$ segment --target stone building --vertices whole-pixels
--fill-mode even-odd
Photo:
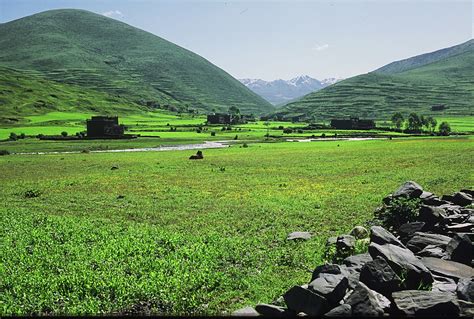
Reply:
[[[375,126],[375,121],[373,120],[362,120],[357,117],[352,117],[349,119],[332,119],[331,122],[331,127],[337,129],[356,129],[362,130],[373,129],[377,126]]]
[[[94,116],[87,120],[87,138],[120,138],[124,136],[125,126],[118,123],[118,116]]]

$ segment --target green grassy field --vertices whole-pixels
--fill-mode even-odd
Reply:
[[[430,191],[443,195],[473,185],[472,163],[474,156],[472,138],[455,138],[407,139],[300,143],[252,144],[247,148],[233,147],[227,149],[205,150],[203,161],[188,161],[189,151],[124,153],[37,155],[13,155],[0,157],[0,203],[0,244],[0,310],[3,315],[133,313],[150,310],[158,314],[219,314],[246,305],[272,301],[296,283],[306,283],[313,268],[323,261],[323,246],[327,237],[349,231],[353,226],[365,223],[385,195],[407,180],[414,180]],[[307,242],[287,242],[286,235],[294,231],[311,231],[316,235]]]

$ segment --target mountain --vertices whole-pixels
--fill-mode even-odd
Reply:
[[[275,113],[275,117],[289,119],[293,118],[323,120],[328,120],[332,118],[354,116],[379,119],[386,119],[396,112],[408,113],[415,112],[426,115],[441,116],[464,116],[473,114],[474,98],[474,39],[459,45],[391,63],[372,72],[347,79],[316,92],[307,95],[296,101],[289,103]],[[431,111],[431,105],[445,104],[447,109],[443,111]]]
[[[73,93],[79,88],[110,100],[108,108],[112,110],[117,99],[129,104],[128,111],[133,111],[141,107],[156,107],[177,110],[195,109],[204,112],[215,110],[225,111],[231,106],[237,106],[242,112],[259,114],[272,111],[274,107],[224,71],[198,55],[150,33],[104,16],[83,10],[66,9],[43,12],[6,23],[0,24],[0,66],[2,70],[13,69],[26,77],[40,78],[45,81],[53,81]],[[8,91],[3,91],[0,100],[0,110],[12,110],[13,106],[4,103],[11,98]],[[25,108],[16,108],[15,114],[27,114],[38,109],[29,108],[28,103],[20,99],[16,105],[26,103]],[[72,100],[70,106],[90,109],[89,105],[81,105],[79,96],[69,96]],[[42,111],[53,109],[55,105],[51,101],[52,107],[48,102]],[[28,100],[35,96],[35,90],[29,92]],[[36,96],[39,100],[44,96]]]
[[[259,79],[240,79],[241,82],[250,89],[274,105],[283,104],[296,99],[307,94],[321,89],[338,81],[340,79],[333,78],[325,79],[321,81],[310,77],[306,75],[299,76],[290,80],[282,80],[266,81]]]

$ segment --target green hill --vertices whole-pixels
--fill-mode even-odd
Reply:
[[[233,105],[239,107],[243,112],[259,114],[272,111],[273,106],[251,91],[231,76],[200,56],[152,34],[107,17],[86,11],[68,9],[47,11],[6,23],[0,25],[0,65],[2,73],[7,72],[5,68],[14,68],[26,78],[32,78],[34,83],[39,77],[58,83],[68,91],[73,92],[78,88],[97,97],[101,95],[107,99],[118,100],[128,103],[131,112],[139,105],[175,109],[196,109],[201,111],[226,110]],[[13,111],[14,105],[4,103],[12,98],[13,93],[2,91],[0,108],[5,112]],[[28,114],[35,110],[26,105],[25,108],[16,108],[16,114]],[[32,91],[28,99],[40,99],[44,98]],[[19,99],[16,106],[30,103],[23,99]],[[54,105],[50,108],[54,110],[59,105]],[[86,104],[79,107],[89,108]],[[46,105],[44,111],[51,107]]]
[[[299,100],[288,104],[282,109],[276,112],[275,115],[287,119],[297,117],[305,119],[312,118],[319,120],[326,120],[337,117],[355,116],[379,119],[387,119],[395,112],[400,111],[404,113],[415,112],[422,114],[437,116],[464,116],[473,115],[474,97],[474,41],[471,40],[458,46],[428,54],[397,62],[392,63],[373,72],[344,80],[317,92],[308,94]],[[447,109],[443,111],[431,111],[431,106],[436,104],[445,104]]]

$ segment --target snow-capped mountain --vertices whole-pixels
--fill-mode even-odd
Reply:
[[[256,93],[271,103],[275,105],[283,104],[312,92],[319,90],[340,80],[337,78],[330,78],[320,81],[311,77],[306,75],[302,75],[289,80],[284,80],[280,79],[272,81],[266,81],[259,79],[240,79],[239,81]]]

